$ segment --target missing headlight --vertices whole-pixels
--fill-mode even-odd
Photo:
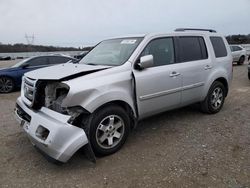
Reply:
[[[66,108],[62,107],[61,105],[63,101],[63,100],[67,95],[69,90],[69,86],[65,84],[58,82],[51,82],[53,83],[48,83],[45,88],[45,107],[46,107],[57,112],[65,114],[66,112]]]

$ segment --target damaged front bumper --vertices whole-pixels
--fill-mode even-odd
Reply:
[[[66,162],[75,152],[88,143],[88,139],[83,129],[77,127],[68,123],[67,123],[71,116],[61,114],[44,107],[37,111],[32,110],[25,105],[20,96],[16,102],[16,106],[15,113],[20,124],[28,136],[33,145],[34,145],[45,154],[54,159],[61,162]]]

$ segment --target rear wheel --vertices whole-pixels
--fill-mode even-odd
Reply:
[[[250,72],[248,72],[248,78],[250,81]]]
[[[110,105],[106,107],[105,107],[91,115],[90,121],[88,126],[89,128],[89,135],[90,143],[95,154],[100,156],[109,155],[119,150],[125,142],[129,134],[130,130],[130,123],[129,118],[125,110],[118,106],[114,105]]]
[[[14,83],[12,79],[8,77],[2,76],[4,77],[0,77],[0,93],[8,93],[14,90]]]
[[[226,90],[224,86],[221,82],[215,81],[210,88],[206,98],[205,99],[201,104],[201,110],[206,113],[213,114],[214,114],[220,111],[223,106],[225,98]]]
[[[245,60],[245,56],[241,56],[237,64],[240,65],[242,65],[243,64]]]

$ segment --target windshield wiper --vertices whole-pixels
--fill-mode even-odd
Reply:
[[[97,64],[92,63],[88,63],[85,65],[92,65],[97,66]]]

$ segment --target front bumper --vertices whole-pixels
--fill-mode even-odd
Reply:
[[[68,123],[67,122],[71,116],[61,114],[44,107],[37,111],[32,110],[25,105],[20,96],[16,102],[17,108],[16,106],[15,112],[17,119],[24,130],[28,136],[33,145],[34,145],[45,154],[54,159],[61,162],[65,162],[79,149],[88,143],[88,139],[83,129],[79,128]]]

